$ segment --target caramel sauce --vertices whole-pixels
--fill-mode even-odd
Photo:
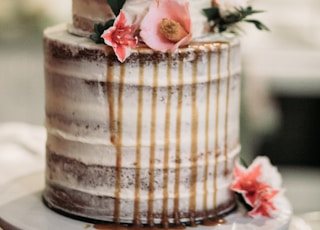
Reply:
[[[224,151],[225,160],[224,173],[225,177],[228,173],[228,128],[229,110],[229,106],[230,88],[231,73],[230,68],[230,49],[231,51],[230,43],[227,43],[228,49],[227,69],[227,77],[226,102],[226,107],[225,122],[224,127],[225,131],[224,142],[225,142]]]
[[[192,74],[191,97],[191,108],[192,112],[191,123],[191,144],[190,148],[191,156],[191,160],[190,191],[190,199],[189,203],[190,221],[192,225],[195,221],[194,214],[196,211],[196,202],[197,190],[196,186],[197,178],[197,173],[198,155],[197,157],[198,152],[197,147],[198,149],[198,140],[197,142],[198,134],[198,121],[197,98],[197,83],[198,61],[198,56],[197,54],[193,63]]]
[[[107,225],[99,224],[95,224],[93,227],[94,229],[99,230],[125,230],[129,229],[128,227],[120,225],[121,224],[105,224]]]
[[[183,92],[183,61],[181,60],[180,59],[178,69],[179,67],[178,84],[180,88],[178,91],[177,111],[176,120],[176,150],[175,159],[176,157],[175,164],[175,174],[174,195],[174,220],[175,224],[179,224],[180,223],[179,216],[179,206],[180,192],[179,188],[180,182],[180,170],[181,166],[180,162],[181,154],[181,122],[182,114]]]
[[[205,219],[202,223],[202,225],[207,226],[216,226],[224,224],[226,224],[226,220],[222,218],[214,218],[212,219],[209,218]]]
[[[139,70],[139,85],[140,89],[138,91],[138,98],[137,119],[137,124],[136,143],[137,147],[136,148],[136,166],[135,183],[134,214],[134,223],[136,224],[140,224],[140,218],[139,214],[140,206],[140,185],[141,163],[141,152],[142,130],[142,123],[143,101],[143,94],[144,72],[144,67],[142,63],[140,63]]]
[[[179,67],[178,84],[181,88],[178,91],[176,122],[176,138],[175,155],[176,159],[175,168],[174,201],[173,207],[174,227],[169,224],[168,204],[169,194],[168,188],[169,180],[170,128],[172,97],[172,75],[171,71],[172,65],[172,56],[168,55],[167,84],[167,98],[165,112],[164,142],[163,195],[163,206],[161,227],[155,226],[153,214],[154,210],[155,155],[157,108],[157,99],[158,81],[159,75],[158,64],[155,63],[153,79],[153,86],[151,114],[150,137],[150,156],[149,163],[150,169],[147,220],[148,226],[142,226],[140,222],[140,188],[141,160],[142,126],[144,70],[144,65],[140,62],[139,73],[138,106],[137,111],[136,154],[136,158],[134,202],[134,208],[133,225],[127,226],[118,224],[120,219],[120,202],[121,180],[122,154],[122,140],[123,96],[125,72],[125,65],[121,65],[120,70],[120,78],[118,96],[118,111],[115,111],[114,78],[114,68],[112,62],[108,62],[108,66],[106,80],[106,94],[109,106],[109,114],[110,118],[109,125],[111,142],[116,148],[116,179],[114,213],[114,224],[101,225],[97,224],[93,227],[98,230],[111,229],[121,230],[130,229],[144,229],[148,230],[167,229],[186,229],[180,224],[179,215],[179,190],[181,147],[181,133],[183,93],[183,60],[179,60]],[[196,186],[198,170],[198,125],[199,120],[197,106],[197,89],[198,53],[192,65],[191,104],[191,131],[190,156],[191,164],[189,212],[190,212],[190,225],[195,227],[196,200],[197,190]],[[219,151],[219,122],[221,70],[221,47],[223,43],[218,42],[213,44],[217,50],[217,58],[216,103],[214,161],[213,186],[214,191],[213,198],[214,208],[217,208],[217,174]],[[209,126],[210,106],[212,103],[210,95],[212,85],[211,66],[212,51],[208,50],[208,68],[206,92],[205,137],[205,161],[209,162]],[[228,128],[230,81],[230,44],[228,43],[228,62],[227,66],[228,70],[227,83],[226,114],[224,126],[225,132],[224,140],[225,172],[227,174],[228,158]],[[206,214],[202,224],[206,226],[212,226],[225,223],[223,219],[211,219],[208,217],[207,198],[208,189],[207,185],[208,173],[208,164],[205,164],[204,173],[204,184],[203,209]],[[116,122],[115,115],[117,115],[117,124]]]
[[[117,113],[118,119],[117,139],[116,144],[116,177],[115,196],[115,200],[116,204],[115,207],[115,211],[114,211],[116,215],[114,217],[115,222],[119,222],[120,204],[120,199],[121,181],[121,177],[122,157],[122,130],[123,100],[122,102],[123,94],[124,83],[125,71],[125,65],[121,65],[120,68],[120,81],[119,85],[118,106],[118,115]]]
[[[113,63],[112,61],[108,61],[107,65],[106,88],[106,92],[109,108],[109,126],[110,136],[110,140],[112,144],[115,144],[116,140],[116,136],[115,133],[116,129],[115,124],[115,120],[114,101],[114,90],[113,92],[114,72]]]
[[[206,103],[206,108],[205,127],[205,159],[204,178],[203,188],[204,192],[203,201],[203,209],[206,213],[207,211],[207,200],[208,188],[207,184],[208,176],[208,171],[209,151],[209,120],[210,108],[211,100],[210,102],[211,82],[211,77],[212,79],[211,72],[211,57],[212,53],[210,49],[211,48],[207,48],[209,49],[207,54],[208,62],[207,69],[208,67],[207,80],[207,84]]]
[[[170,129],[171,103],[172,77],[172,69],[171,71],[172,65],[172,58],[171,54],[168,54],[168,58],[167,79],[167,83],[168,87],[167,90],[167,94],[166,109],[165,114],[164,141],[165,139],[164,148],[164,157],[163,162],[164,160],[163,179],[163,205],[162,220],[162,224],[166,226],[169,221],[168,220],[168,185],[169,163],[170,133]]]
[[[220,94],[220,90],[221,70],[221,44],[219,43],[215,43],[217,50],[218,59],[217,60],[217,83],[216,92],[216,110],[215,129],[215,138],[214,157],[214,170],[213,177],[214,175],[213,182],[213,192],[214,190],[213,197],[214,210],[215,209],[217,208],[217,169],[218,165],[219,147],[219,142],[218,144],[219,138],[218,139],[219,131],[219,120]]]
[[[108,105],[109,117],[109,124],[110,140],[113,145],[115,145],[117,141],[115,122],[114,99],[114,94],[113,90],[114,86],[114,69],[112,60],[107,62],[106,83],[106,93]],[[116,165],[116,176],[117,178],[115,187],[114,216],[114,222],[119,222],[119,216],[120,212],[119,208],[120,204],[120,180],[121,170],[120,172],[121,166],[121,154],[117,154]]]
[[[155,157],[156,127],[156,120],[157,116],[156,115],[157,101],[158,79],[158,73],[159,69],[158,64],[156,62],[154,67],[153,82],[152,103],[151,114],[150,135],[150,158],[149,162],[150,172],[149,182],[148,201],[148,214],[147,219],[150,226],[154,226],[154,219],[152,214],[154,209],[153,205],[154,199],[154,189],[155,171],[154,173],[155,167]]]

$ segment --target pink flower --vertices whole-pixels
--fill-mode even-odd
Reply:
[[[112,46],[113,49],[117,57],[120,62],[124,62],[126,58],[130,55],[131,51],[131,48],[135,47],[138,42],[137,36],[136,38],[134,34],[135,32],[135,26],[131,24],[131,22],[125,12],[121,10],[118,16],[115,21],[113,26],[104,31],[104,32],[101,36],[104,40],[105,44]]]
[[[280,175],[275,168],[271,165],[269,160],[265,157],[259,157],[254,160],[251,166],[247,169],[242,166],[237,162],[234,168],[234,180],[231,186],[231,190],[241,194],[247,204],[253,209],[247,214],[252,217],[262,215],[260,216],[270,217],[272,212],[277,209],[274,202],[274,197],[280,193],[281,178]],[[273,179],[269,176],[273,176]]]
[[[266,184],[259,182],[258,179],[261,174],[260,172],[261,170],[261,165],[256,166],[251,169],[252,170],[247,170],[243,167],[237,163],[235,166],[234,170],[235,180],[230,189],[241,194],[245,200],[248,205],[253,206],[258,197],[260,191],[271,187]]]
[[[143,19],[140,25],[140,35],[143,41],[151,48],[155,50],[164,52],[169,51],[173,51],[179,47],[185,45],[189,43],[192,37],[191,30],[191,22],[189,9],[189,5],[187,0],[153,0],[149,8],[149,10]]]
[[[248,215],[253,217],[257,216],[261,215],[259,216],[271,217],[271,212],[276,210],[275,204],[273,202],[273,198],[277,195],[278,195],[280,191],[278,190],[264,190],[259,193],[259,199],[257,199],[255,204],[250,212],[248,212]]]

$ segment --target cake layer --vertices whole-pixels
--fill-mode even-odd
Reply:
[[[83,141],[107,145],[113,145],[113,140],[107,137],[112,136],[115,131],[110,130],[109,120],[114,119],[114,128],[117,129],[119,103],[121,108],[121,113],[127,115],[122,118],[121,125],[127,128],[122,131],[122,145],[127,146],[133,146],[136,142],[137,127],[131,124],[137,119],[138,114],[137,110],[138,106],[138,86],[134,86],[125,84],[121,93],[123,96],[120,104],[116,96],[115,96],[113,104],[115,111],[112,115],[108,110],[110,106],[105,99],[109,96],[106,92],[107,85],[103,82],[91,82],[79,79],[72,76],[61,75],[48,69],[46,82],[47,86],[47,102],[46,106],[47,120],[47,126],[51,132],[59,131],[61,135],[66,136],[70,139]],[[181,125],[182,132],[190,133],[190,117],[192,116],[191,99],[192,85],[182,85],[184,86],[162,87],[145,86],[142,90],[144,95],[143,105],[145,108],[143,112],[142,136],[141,145],[146,146],[154,145],[164,146],[166,136],[162,134],[168,119],[173,122],[168,131],[169,136],[176,136],[176,130],[177,110],[172,109],[181,105],[181,113],[185,115],[180,117],[179,121]],[[238,108],[235,103],[238,103],[238,89],[232,87],[229,93],[229,100],[230,106],[229,110],[230,118],[228,121],[228,146],[233,147],[238,144],[238,118],[237,120]],[[197,102],[199,106],[199,133],[205,133],[206,126],[205,121],[207,115],[205,109],[207,84],[197,84]],[[222,121],[219,125],[218,139],[222,141],[225,135],[224,126],[226,107],[226,96],[219,98],[219,111],[218,115]],[[180,141],[184,151],[189,150],[190,137],[183,135]],[[150,143],[151,127],[156,122],[157,133],[155,143]],[[209,114],[208,123],[210,127],[214,127],[216,112],[212,109]],[[171,110],[170,117],[165,118],[166,109],[168,98],[168,94],[170,94]],[[199,151],[204,151],[205,139],[198,139],[198,145]],[[212,98],[215,97],[216,80],[210,83]],[[239,75],[235,75],[230,81],[230,86],[238,84],[239,79]],[[225,94],[226,79],[220,81],[221,86],[220,92]],[[119,84],[113,83],[114,96],[115,95],[119,95]],[[209,139],[213,139],[215,133],[215,129],[208,130]],[[153,100],[152,95],[157,92],[156,103],[152,111]],[[152,113],[157,113],[157,120],[152,121]],[[214,141],[209,141],[209,147],[213,149]],[[169,145],[176,145],[175,141],[171,140]],[[216,102],[212,101],[212,106],[216,106]],[[178,100],[181,93],[181,101]],[[80,89],[81,94],[77,93]]]
[[[230,155],[227,175],[224,170],[225,164],[223,156],[218,157],[217,170],[218,174],[214,177],[214,167],[208,167],[210,160],[205,165],[202,154],[198,154],[197,179],[196,185],[197,189],[195,196],[196,200],[195,210],[190,212],[190,191],[192,185],[190,175],[194,169],[177,164],[166,169],[163,164],[158,163],[152,168],[144,166],[139,169],[139,185],[137,186],[135,179],[137,172],[135,165],[129,167],[123,166],[120,170],[120,195],[121,199],[120,203],[121,217],[120,222],[131,223],[135,219],[134,214],[135,202],[139,202],[139,220],[143,223],[147,223],[150,216],[148,212],[150,207],[154,207],[152,213],[154,223],[160,223],[164,212],[163,207],[164,199],[167,203],[167,214],[170,222],[175,223],[174,216],[178,215],[180,220],[190,221],[191,216],[197,219],[203,219],[206,211],[209,215],[218,215],[231,210],[235,205],[233,195],[229,188],[232,175],[232,169],[235,158],[239,154],[239,149],[235,149]],[[67,146],[63,146],[62,152],[56,153],[47,148],[47,181],[45,195],[47,202],[54,208],[80,216],[97,220],[114,221],[115,201],[114,195],[117,188],[117,168],[113,165],[103,163],[112,155],[116,155],[113,149],[105,150],[106,154],[100,152],[97,157],[101,157],[101,163],[97,164],[87,163],[80,162],[77,158],[82,153],[71,156],[69,154],[65,154]],[[122,159],[131,158],[132,151],[127,151],[123,150]],[[136,194],[136,187],[139,187],[139,196],[138,201]],[[91,151],[99,152],[95,146],[91,146]],[[179,204],[179,209],[178,214],[175,210],[175,204]],[[166,172],[168,177],[166,186],[164,179]],[[209,154],[209,158],[214,158],[213,154]],[[177,180],[176,175],[179,170],[179,177]],[[154,189],[150,194],[150,187]],[[150,181],[153,181],[153,186],[150,185]],[[49,137],[51,143],[53,137]],[[84,146],[78,146],[77,150]],[[80,151],[84,153],[87,149]],[[215,196],[218,202],[214,201]],[[153,170],[153,175],[149,173]],[[207,186],[206,190],[202,189]],[[176,191],[177,187],[179,192]]]
[[[78,35],[87,36],[93,32],[94,24],[97,23],[105,23],[109,20],[115,17],[106,0],[73,0],[72,6],[73,20],[72,26],[70,29],[72,32]],[[211,0],[190,0],[189,4],[190,14],[192,26],[192,32],[194,37],[198,37],[207,34],[210,28],[206,18],[203,13],[201,9],[207,8],[211,6]],[[134,23],[139,24],[139,22],[144,15],[152,1],[153,0],[127,0],[122,9],[127,12],[131,17],[134,21]]]
[[[52,207],[80,216],[118,222],[137,222],[148,223],[163,222],[192,221],[225,212],[234,206],[234,199],[229,189],[231,181],[231,169],[239,152],[240,56],[239,44],[237,40],[220,36],[208,36],[197,40],[173,53],[164,53],[156,52],[140,44],[122,65],[109,47],[94,44],[86,38],[73,36],[67,33],[65,26],[58,26],[45,31],[46,114],[46,123],[48,135],[47,146],[47,169],[45,199]],[[71,202],[60,202],[65,199]]]
[[[46,200],[48,206],[56,210],[79,217],[93,220],[94,221],[100,221],[113,222],[114,218],[114,210],[115,200],[113,197],[99,196],[93,195],[77,190],[73,190],[67,187],[63,188],[54,184],[46,184],[45,195],[51,199]],[[195,220],[202,221],[204,216],[213,217],[222,216],[234,210],[236,206],[234,199],[230,199],[226,202],[221,204],[213,210],[208,210],[205,212],[202,210],[197,210],[191,213],[186,205],[184,209],[180,208],[179,214],[175,216],[170,210],[174,209],[172,201],[168,204],[169,214],[167,218],[169,223],[177,223],[175,220],[178,216],[181,222],[190,223],[190,215]],[[120,208],[122,210],[122,216],[121,223],[132,223],[132,213],[134,213],[133,207],[135,206],[135,202],[132,199],[127,201],[122,201]],[[162,200],[157,200],[153,202],[154,209],[152,216],[152,224],[159,224],[163,223],[163,211],[161,208],[163,204]],[[150,204],[143,200],[140,204],[141,210],[139,216],[151,218],[147,211]],[[144,224],[148,223],[149,219],[145,218],[141,220]],[[230,189],[220,192],[230,193]]]

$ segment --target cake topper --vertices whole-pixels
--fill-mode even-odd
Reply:
[[[107,2],[113,12],[115,17],[104,23],[99,23],[94,25],[94,34],[90,35],[90,38],[97,43],[104,43],[112,47],[119,61],[123,63],[130,54],[131,48],[135,47],[139,40],[144,43],[153,50],[164,52],[173,52],[179,47],[189,44],[192,39],[190,9],[189,4],[191,0],[152,0],[145,2],[146,10],[141,9],[140,21],[133,18],[123,10],[127,0],[107,0]],[[238,23],[243,21],[254,24],[257,29],[262,30],[269,30],[266,26],[259,21],[254,19],[247,18],[254,14],[264,12],[259,10],[255,10],[248,4],[248,0],[211,0],[211,7],[202,9],[202,13],[207,20],[210,28],[210,33],[217,33],[226,32],[237,33],[239,29]]]

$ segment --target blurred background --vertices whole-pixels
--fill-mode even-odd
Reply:
[[[293,204],[296,213],[320,210],[319,200],[307,202],[299,197],[302,193],[306,197],[320,197],[320,153],[319,149],[320,139],[320,0],[257,0],[253,2],[254,8],[267,11],[265,13],[255,16],[270,28],[271,32],[260,32],[248,25],[244,27],[245,33],[241,38],[243,57],[243,81],[241,123],[242,153],[243,158],[249,162],[255,156],[260,154],[270,156],[272,163],[278,165],[285,178],[285,183],[289,188],[288,195]],[[0,123],[19,122],[42,126],[44,122],[44,80],[43,65],[42,32],[45,27],[59,23],[71,21],[71,0],[0,0]]]
[[[67,22],[71,21],[71,1],[61,0],[0,0],[0,104],[1,108],[0,113],[0,122],[13,121],[19,121],[28,122],[34,124],[43,124],[44,118],[44,77],[43,62],[42,39],[42,32],[45,27],[58,23]]]

